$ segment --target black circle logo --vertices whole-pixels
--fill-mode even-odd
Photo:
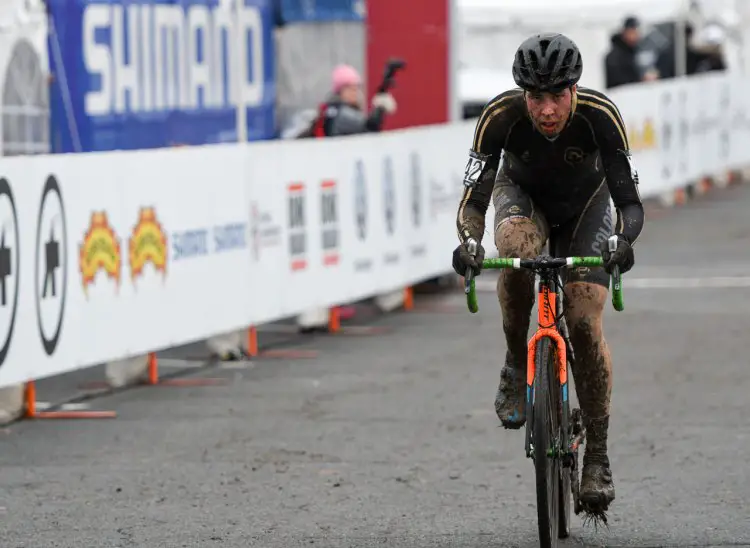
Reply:
[[[368,207],[364,164],[362,160],[357,160],[355,167],[355,217],[357,228],[357,233],[360,240],[364,240],[366,236],[367,220],[367,211]]]
[[[4,326],[5,334],[0,347],[0,366],[5,362],[10,346],[16,318],[20,280],[19,272],[20,264],[20,246],[17,214],[13,195],[8,180],[0,177],[0,325]]]
[[[584,154],[582,149],[578,147],[566,147],[564,154],[564,161],[570,165],[574,166],[582,163],[584,159]]]
[[[411,183],[412,197],[411,204],[412,220],[415,227],[419,227],[421,223],[421,168],[419,160],[419,156],[416,152],[411,154],[411,173],[412,185]]]
[[[45,183],[38,216],[36,241],[35,286],[36,308],[39,332],[45,352],[49,355],[53,354],[59,342],[63,323],[67,290],[67,273],[68,267],[66,217],[60,187],[54,175],[50,175]]]
[[[384,212],[386,228],[389,234],[393,234],[395,227],[395,199],[394,174],[392,158],[388,156],[384,158],[383,171],[384,203]]]

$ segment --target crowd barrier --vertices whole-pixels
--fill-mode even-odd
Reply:
[[[455,217],[475,121],[337,139],[8,158],[0,169],[0,387],[16,386],[73,370],[139,356],[298,315],[315,308],[329,308],[407,287],[451,272],[450,255],[456,244]],[[712,75],[624,88],[609,95],[619,106],[628,129],[642,198],[664,196],[704,177],[722,177],[727,171],[750,164],[750,108],[745,79],[726,75]]]

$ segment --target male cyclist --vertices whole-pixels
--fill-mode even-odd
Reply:
[[[615,496],[607,448],[612,379],[610,354],[602,332],[602,312],[608,297],[609,273],[616,264],[624,274],[634,265],[633,245],[645,221],[637,184],[637,175],[632,167],[625,126],[616,105],[601,92],[576,86],[582,74],[582,59],[576,44],[563,34],[537,34],[524,41],[516,52],[512,72],[519,89],[503,92],[486,105],[477,123],[464,179],[465,187],[456,218],[460,244],[453,253],[453,269],[463,276],[468,266],[479,275],[484,254],[481,244],[488,201],[492,198],[495,206],[494,237],[500,256],[532,258],[542,252],[546,240],[552,239],[551,255],[560,256],[602,254],[606,267],[569,269],[563,273],[567,323],[577,358],[573,372],[587,436],[580,490],[581,503],[594,511],[605,511]],[[525,375],[528,331],[534,298],[534,278],[531,272],[502,270],[497,287],[502,313],[507,352],[495,403],[496,413],[505,428],[519,429],[525,422]],[[617,238],[617,250],[611,253],[604,244],[613,233]],[[610,208],[610,195],[617,211],[616,222]],[[469,252],[476,244],[476,255]]]

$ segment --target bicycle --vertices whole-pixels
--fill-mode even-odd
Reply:
[[[510,268],[532,270],[538,277],[538,327],[528,343],[525,445],[526,457],[532,459],[535,465],[538,524],[541,547],[546,548],[557,546],[557,538],[567,538],[570,533],[570,508],[572,495],[576,516],[584,509],[579,500],[578,451],[586,436],[580,409],[569,410],[568,365],[576,362],[566,322],[562,313],[563,295],[560,271],[563,267],[602,267],[604,260],[600,257],[572,257],[554,258],[544,253],[534,259],[504,258],[488,259],[483,260],[483,268],[490,269]],[[617,311],[624,310],[620,270],[616,266],[611,274],[612,304]],[[465,276],[465,291],[469,310],[473,313],[479,312],[473,272],[469,267]],[[608,240],[608,248],[612,253],[616,248],[616,236]]]

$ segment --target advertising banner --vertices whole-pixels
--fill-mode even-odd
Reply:
[[[237,97],[245,102],[248,141],[275,137],[275,89],[272,0],[241,0],[241,17],[236,17],[234,3],[220,0],[50,0],[49,58],[54,80],[51,90],[51,147],[54,152],[77,152],[140,149],[237,141]]]

